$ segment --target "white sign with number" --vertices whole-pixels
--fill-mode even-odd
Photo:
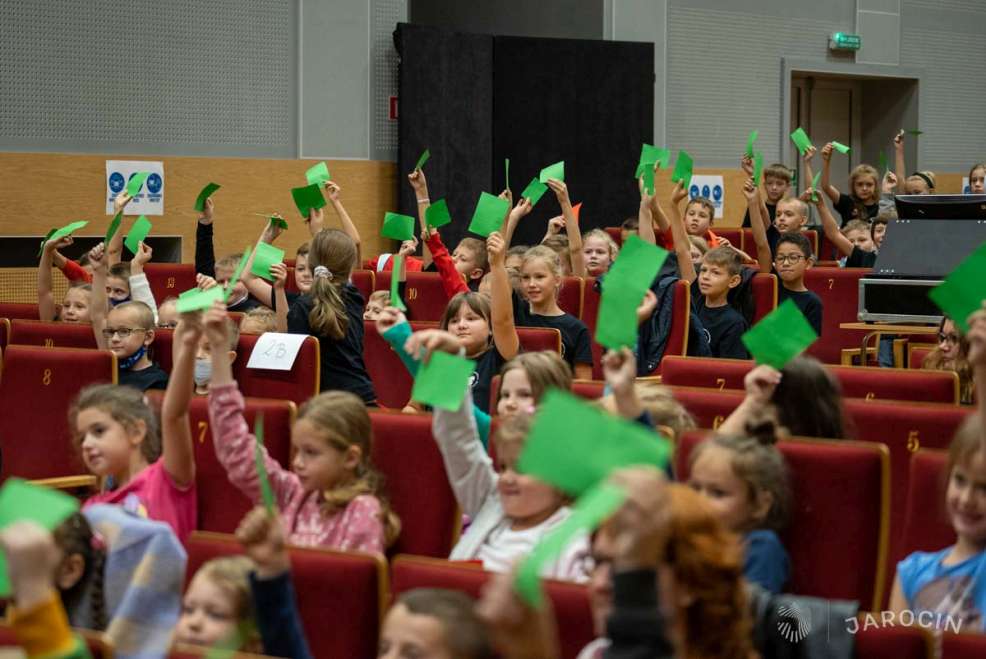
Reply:
[[[721,219],[724,215],[724,185],[723,176],[719,175],[693,175],[689,188],[689,198],[702,197],[708,198],[713,204],[715,208],[714,219]]]
[[[148,172],[149,175],[137,193],[124,210],[127,215],[164,215],[164,169],[162,161],[124,161],[106,160],[106,214],[114,214],[113,201],[117,194],[122,191],[133,176],[140,172]]]
[[[292,368],[302,344],[307,337],[306,335],[267,332],[263,334],[257,341],[248,361],[247,367],[255,369],[282,370],[286,371]]]

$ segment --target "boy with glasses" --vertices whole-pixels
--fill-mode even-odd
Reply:
[[[778,305],[788,299],[792,299],[812,326],[816,333],[821,337],[822,329],[823,306],[820,297],[806,288],[804,281],[806,271],[812,266],[813,254],[811,245],[804,233],[782,233],[778,239],[774,261],[774,270],[781,284],[778,288]]]

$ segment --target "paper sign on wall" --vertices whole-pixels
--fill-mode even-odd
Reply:
[[[106,213],[110,215],[114,213],[113,201],[117,194],[124,190],[129,180],[139,172],[147,172],[149,175],[131,202],[126,206],[125,213],[129,215],[164,215],[164,169],[162,161],[124,161],[106,160],[106,183]]]
[[[301,347],[308,335],[267,332],[263,334],[257,341],[248,361],[247,368],[288,371],[292,368]]]
[[[721,219],[724,215],[724,187],[723,176],[719,175],[693,175],[689,189],[689,197],[693,198],[701,196],[710,199],[714,205],[715,209],[714,219]]]

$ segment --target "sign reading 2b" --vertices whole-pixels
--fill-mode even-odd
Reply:
[[[106,165],[106,214],[113,214],[113,200],[127,185],[131,178],[141,172],[150,173],[140,189],[126,208],[125,213],[129,215],[164,215],[164,174],[163,161],[119,161],[107,160]]]
[[[720,175],[694,175],[691,180],[689,191],[689,198],[702,197],[706,197],[711,201],[715,208],[714,219],[722,219],[724,212],[724,188],[723,177]]]

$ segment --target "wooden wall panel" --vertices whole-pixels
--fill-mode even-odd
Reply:
[[[103,198],[106,160],[163,160],[165,173],[165,215],[150,217],[156,234],[183,236],[183,262],[193,262],[197,212],[192,209],[197,195],[209,180],[223,185],[214,198],[217,211],[215,242],[217,257],[240,250],[256,241],[265,221],[252,213],[280,212],[289,222],[289,230],[279,238],[277,245],[293,256],[295,249],[310,237],[291,199],[290,188],[305,185],[305,170],[317,161],[302,160],[91,155],[32,153],[0,153],[0,235],[45,235],[49,229],[82,218],[93,222],[81,235],[103,235],[110,219]],[[366,257],[394,247],[378,235],[385,211],[396,209],[396,164],[377,161],[331,160],[327,163],[334,179],[342,188],[342,201],[360,231]],[[331,207],[326,207],[326,226],[340,226]]]

